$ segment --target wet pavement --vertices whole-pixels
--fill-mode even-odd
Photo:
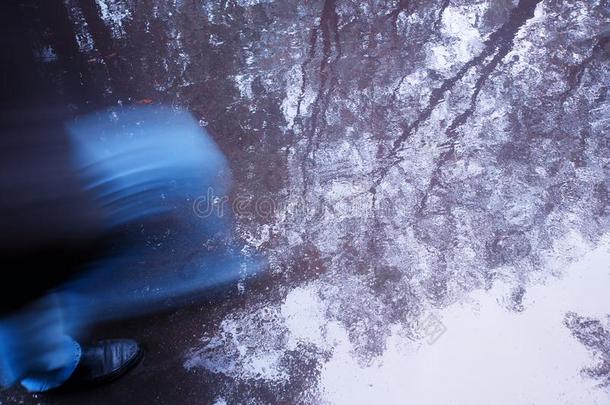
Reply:
[[[106,106],[159,104],[181,106],[193,112],[230,160],[236,184],[225,208],[234,212],[236,235],[244,241],[246,254],[265,252],[270,267],[261,278],[242,280],[185,309],[120,324],[102,326],[95,337],[135,336],[148,348],[144,362],[126,378],[90,393],[64,396],[31,396],[16,390],[0,394],[0,403],[170,403],[310,403],[341,402],[341,378],[333,380],[333,370],[384,370],[386,356],[395,347],[439,346],[451,333],[449,310],[472,295],[504,287],[497,300],[508,317],[525,317],[533,303],[528,292],[559,276],[574,262],[596,248],[608,253],[610,136],[609,101],[610,7],[606,1],[440,1],[100,0],[66,0],[21,8],[36,39],[39,62],[50,79],[61,82],[75,107],[85,110]],[[603,403],[608,400],[610,331],[606,305],[599,302],[596,315],[578,313],[578,305],[564,309],[559,325],[577,352],[591,357],[588,364],[566,368],[573,384],[596,385],[578,397],[551,385],[534,403]],[[474,387],[451,398],[458,404],[481,403],[467,398],[480,390]],[[204,247],[194,242],[179,255],[200,255]],[[347,378],[352,386],[375,390],[373,383]],[[417,403],[435,403],[431,392],[415,397]],[[156,255],[163,256],[163,237],[154,236]],[[387,403],[406,403],[389,389]],[[195,208],[192,220],[206,220]]]

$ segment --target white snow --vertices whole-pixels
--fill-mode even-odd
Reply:
[[[447,39],[442,43],[437,43],[430,46],[427,59],[429,67],[443,73],[447,73],[456,65],[461,65],[469,61],[483,49],[483,40],[479,31],[476,26],[477,20],[477,16],[480,16],[484,10],[484,6],[466,7],[453,7],[451,6],[446,8],[442,16],[442,27],[441,32]]]
[[[290,332],[288,346],[294,349],[297,346],[298,342],[315,343],[320,346],[324,345],[323,331],[326,323],[323,304],[318,297],[314,288],[308,287],[299,287],[292,290],[288,295],[281,308],[282,317],[284,317],[286,326]]]
[[[93,51],[95,47],[92,35],[89,31],[89,28],[82,11],[75,0],[65,0],[64,3],[71,19],[73,21],[75,29],[75,37],[80,51],[84,54]]]
[[[238,0],[236,1],[239,6],[246,7],[250,7],[255,5],[273,2],[275,0]]]
[[[281,367],[280,363],[283,351],[280,347],[284,332],[283,328],[276,328],[279,310],[274,307],[261,307],[224,319],[221,324],[218,332],[215,336],[202,339],[202,347],[188,353],[184,365],[187,369],[199,367],[215,373],[235,378],[258,378],[270,381],[279,381],[284,380],[288,377]]]
[[[120,0],[95,0],[100,10],[102,19],[104,20],[111,30],[113,36],[116,38],[122,37],[125,33],[123,24],[124,20],[131,17],[131,13],[126,4]]]
[[[610,400],[610,393],[595,386],[597,382],[582,377],[578,370],[592,365],[593,357],[571,334],[563,322],[566,312],[573,311],[585,316],[604,317],[610,312],[610,302],[607,298],[607,287],[610,283],[610,235],[598,247],[569,268],[562,278],[529,288],[524,299],[525,311],[521,313],[507,311],[502,303],[508,292],[505,285],[496,285],[490,292],[478,291],[470,295],[468,300],[449,307],[440,314],[447,331],[434,345],[415,345],[401,337],[397,330],[389,340],[386,352],[371,366],[362,368],[350,354],[349,339],[342,340],[333,357],[324,367],[321,379],[325,400],[337,404],[364,404],[375,403],[398,404],[508,404],[512,405],[607,404]]]
[[[298,102],[301,90],[302,80],[303,80],[300,67],[298,65],[294,65],[286,74],[286,96],[282,102],[281,107],[280,107],[288,128],[292,127],[297,114]]]
[[[253,77],[250,75],[243,74],[241,75],[234,75],[234,79],[236,86],[240,93],[241,97],[244,97],[248,99],[252,99],[253,95],[252,91],[252,87]]]

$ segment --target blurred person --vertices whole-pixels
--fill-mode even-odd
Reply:
[[[142,314],[200,294],[204,291],[257,272],[261,266],[257,260],[245,258],[231,236],[229,216],[212,215],[202,221],[192,211],[193,200],[211,188],[217,196],[227,193],[230,186],[230,173],[226,159],[213,141],[190,114],[184,110],[159,106],[120,107],[76,114],[58,91],[58,84],[45,78],[33,57],[33,48],[9,13],[5,13],[3,44],[0,109],[0,249],[2,279],[0,286],[0,387],[10,387],[18,382],[30,392],[89,387],[113,380],[132,368],[142,357],[142,347],[131,339],[106,340],[85,344],[81,340],[88,328],[95,323]],[[146,241],[148,229],[170,229],[173,233],[165,242],[167,252],[177,252],[196,242],[212,247],[181,266],[169,260],[156,267],[146,260],[152,252]]]

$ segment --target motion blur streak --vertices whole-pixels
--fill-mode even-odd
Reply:
[[[151,249],[146,244],[133,242],[140,239],[129,234],[121,238],[120,254],[112,255],[96,264],[93,270],[68,283],[59,291],[67,306],[76,298],[75,311],[72,318],[84,323],[85,319],[115,318],[151,310],[170,299],[175,301],[256,273],[260,266],[257,260],[244,257],[236,243],[231,239],[230,216],[212,216],[202,219],[195,216],[191,208],[193,199],[210,187],[227,194],[230,184],[230,171],[224,157],[214,142],[198,125],[190,114],[180,110],[161,107],[136,107],[119,110],[107,110],[75,120],[67,126],[71,141],[74,146],[75,166],[83,176],[86,191],[91,191],[96,202],[100,206],[107,233],[128,225],[141,222],[174,230],[173,238],[165,241],[163,252],[179,250],[200,240],[208,245],[207,252],[186,265],[170,263],[154,274],[141,261]],[[96,315],[78,316],[84,308]],[[105,281],[113,284],[112,288],[99,288]]]
[[[192,200],[209,188],[228,193],[231,177],[227,162],[214,142],[189,113],[172,108],[147,106],[108,109],[76,118],[65,125],[71,169],[66,171],[67,175],[74,174],[80,189],[54,189],[56,210],[66,218],[84,218],[76,227],[63,226],[73,238],[75,229],[84,229],[93,253],[82,260],[80,250],[72,253],[79,259],[75,270],[55,288],[24,309],[0,319],[1,359],[6,364],[0,364],[0,383],[9,385],[28,374],[29,370],[54,370],[53,379],[43,376],[47,384],[54,385],[54,379],[65,379],[53,364],[66,364],[65,358],[71,358],[74,346],[70,337],[77,337],[93,323],[138,315],[206,296],[206,292],[254,274],[262,267],[259,259],[245,256],[231,236],[231,217],[224,216],[197,217],[192,210]],[[18,177],[31,184],[22,189],[43,191],[46,176],[31,174]],[[41,263],[37,271],[27,268],[35,279],[56,272],[57,262]],[[29,192],[18,203],[36,207],[45,194]],[[86,211],[72,205],[71,194],[86,194]],[[205,252],[182,260],[186,248],[206,246]],[[54,244],[53,233],[49,232],[48,240],[41,244],[25,237],[25,246]],[[47,218],[39,212],[37,218],[41,224],[57,222],[57,217]],[[43,366],[31,362],[41,362],[38,352],[47,354]],[[25,160],[15,164],[26,168],[35,162]],[[152,260],[164,262],[164,266],[147,266]],[[53,166],[44,164],[38,168],[52,170]],[[72,245],[61,244],[65,251]],[[63,256],[70,256],[72,252],[63,251]],[[52,147],[45,152],[53,153]]]

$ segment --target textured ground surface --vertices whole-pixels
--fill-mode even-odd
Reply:
[[[148,357],[133,375],[88,396],[36,398],[17,392],[2,395],[0,401],[34,403],[275,403],[368,402],[381,397],[388,403],[436,403],[585,404],[610,402],[610,308],[602,286],[610,280],[609,204],[610,124],[610,4],[603,0],[392,1],[146,0],[66,0],[65,5],[51,6],[36,23],[43,27],[38,54],[49,75],[67,86],[86,87],[99,104],[160,103],[183,106],[194,112],[231,160],[236,182],[231,200],[238,234],[252,251],[266,251],[271,265],[263,280],[235,285],[229,298],[168,315],[103,329],[105,335],[132,333],[149,347]]]

